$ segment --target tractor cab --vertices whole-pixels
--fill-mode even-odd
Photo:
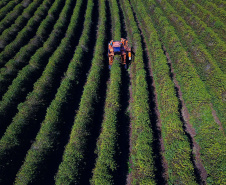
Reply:
[[[110,42],[110,44],[113,48],[113,52],[116,53],[121,53],[122,45],[123,44],[119,41],[114,41]]]
[[[121,59],[122,63],[125,67],[126,68],[127,68],[126,59],[127,59],[127,55],[128,55],[128,59],[131,60],[131,48],[128,47],[128,41],[125,39],[121,38],[121,41],[115,41],[111,40],[109,43],[108,48],[109,66],[110,69],[113,63],[114,54],[115,55],[121,55]]]

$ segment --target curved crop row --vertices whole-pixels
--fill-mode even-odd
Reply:
[[[59,44],[60,41],[64,34],[69,23],[68,19],[70,18],[70,14],[72,5],[75,5],[70,1],[66,3],[62,9],[61,3],[62,5],[63,0],[59,0],[54,2],[53,6],[50,8],[49,13],[53,16],[48,16],[42,23],[39,28],[38,32],[36,34],[38,39],[40,40],[45,38],[49,35],[46,35],[46,30],[50,29],[49,25],[53,24],[59,16],[59,18],[56,23],[48,39],[44,44],[43,47],[39,48],[36,52],[31,58],[28,65],[27,65],[19,72],[17,76],[9,87],[7,92],[4,95],[0,104],[0,119],[2,120],[0,126],[1,130],[0,135],[1,136],[10,122],[12,117],[16,112],[16,108],[19,102],[23,101],[29,91],[31,91],[33,83],[40,77],[43,70],[48,61],[48,60],[51,55],[55,50]],[[61,11],[60,15],[57,14]]]
[[[87,156],[87,150],[90,137],[91,131],[94,125],[92,125],[95,114],[94,106],[98,103],[99,99],[98,96],[100,89],[101,73],[104,68],[103,60],[104,62],[104,53],[106,34],[106,17],[105,2],[104,0],[100,0],[98,5],[99,9],[99,20],[98,25],[97,38],[94,55],[91,68],[86,84],[85,84],[78,111],[74,121],[70,136],[70,140],[65,148],[62,161],[60,165],[55,179],[56,184],[67,184],[80,183],[82,174],[84,173],[87,165],[88,165]],[[88,178],[88,176],[85,177]]]
[[[187,8],[186,7],[182,1],[183,0],[177,0],[173,1],[170,1],[172,6],[176,9],[178,14],[187,21],[185,22],[190,25],[198,36],[199,36],[200,41],[202,41],[206,46],[206,47],[211,55],[215,57],[221,70],[225,73],[226,71],[226,67],[225,63],[226,57],[226,44],[222,41],[221,40],[216,33],[215,34],[211,28],[210,28],[196,16]],[[165,5],[165,3],[158,1],[161,5],[163,8]]]
[[[190,61],[187,56],[186,52],[179,41],[178,37],[177,37],[173,28],[169,23],[165,17],[160,9],[153,6],[153,5],[157,6],[153,0],[148,0],[148,2],[152,8],[150,13],[153,17],[154,22],[155,26],[162,38],[162,40],[166,47],[169,52],[170,56],[172,60],[172,64],[176,74],[176,78],[180,86],[185,104],[188,110],[189,116],[188,120],[195,130],[196,135],[194,137],[195,141],[199,144],[202,162],[208,175],[205,180],[209,183],[222,184],[226,179],[225,167],[226,163],[225,155],[226,149],[225,142],[225,137],[222,131],[219,131],[219,126],[215,121],[213,117],[211,108],[210,103],[210,96],[207,92],[203,83],[200,79]],[[196,154],[197,156],[197,151],[194,151]]]
[[[14,60],[13,58],[13,56],[18,53],[19,49],[20,51],[24,45],[26,45],[35,34],[36,29],[39,27],[40,23],[47,15],[48,10],[51,3],[50,4],[48,0],[46,2],[39,7],[35,13],[35,15],[30,19],[25,27],[21,30],[13,41],[5,47],[4,46],[4,50],[0,53],[0,67],[1,67],[7,63],[9,59],[13,59],[15,64],[16,63],[21,63],[20,60],[18,62],[15,58]],[[7,69],[3,68],[2,70],[2,67],[0,72],[1,74]],[[31,52],[27,49],[28,51],[26,52],[30,54]],[[9,68],[10,70],[10,66],[9,64]]]
[[[59,11],[61,10],[62,6],[63,0],[58,0],[53,3],[52,6],[48,3],[48,0],[46,0],[44,4],[37,10],[37,18],[35,15],[34,19],[39,18],[37,19],[41,19],[40,15],[43,15],[43,12],[47,11],[49,6],[51,6],[48,12],[49,15],[43,20],[41,22],[36,32],[35,37],[30,40],[29,43],[22,47],[16,55],[5,64],[5,67],[0,68],[0,85],[1,87],[0,92],[0,96],[2,96],[7,90],[7,88],[16,76],[19,70],[27,64],[30,59],[31,56],[35,53],[38,48],[42,46],[43,42],[47,39],[49,35],[53,25],[59,15]],[[25,27],[19,34],[15,40],[10,44],[7,47],[9,46],[8,50],[4,53],[0,54],[3,58],[7,56],[7,53],[10,53],[10,48],[15,49],[14,47],[19,48],[23,44],[23,40],[26,35],[27,31],[30,30],[30,26]],[[49,40],[53,40],[53,38],[52,37],[56,35],[55,33],[53,36],[50,36]],[[30,19],[31,22],[32,24],[33,19]],[[53,48],[51,48],[47,50],[51,50]],[[55,32],[57,32],[56,30],[55,28]],[[46,43],[44,43],[45,47]]]
[[[150,57],[150,63],[153,74],[157,97],[157,103],[159,111],[161,123],[161,129],[163,140],[164,147],[164,151],[163,156],[165,157],[168,168],[167,173],[168,178],[167,180],[169,184],[177,184],[178,181],[182,184],[196,184],[193,165],[190,156],[192,152],[190,146],[188,139],[183,130],[183,124],[180,119],[180,113],[178,112],[179,102],[176,96],[175,88],[173,83],[170,77],[169,68],[167,64],[167,59],[163,52],[161,44],[157,33],[155,29],[149,16],[145,16],[146,8],[144,4],[140,1],[133,1],[132,3],[139,19],[139,21],[143,31],[143,34],[147,43],[152,43],[147,45]]]
[[[0,9],[1,7],[0,12],[0,21],[6,16],[8,12],[12,10],[16,5],[22,1],[23,0],[19,0],[11,1],[10,2],[4,1],[2,0],[0,3]]]
[[[11,0],[3,0],[0,2],[0,12],[2,9],[5,8],[10,2],[13,2]],[[14,2],[14,1],[13,1]],[[16,1],[15,2],[16,2]],[[13,8],[13,7],[12,7]],[[7,13],[7,12],[6,13]]]
[[[57,149],[59,145],[60,141],[60,137],[62,137],[62,130],[64,130],[64,124],[62,124],[63,109],[65,109],[67,105],[70,98],[70,94],[73,94],[73,89],[75,92],[75,84],[78,84],[80,74],[85,63],[85,61],[82,61],[82,56],[89,52],[83,49],[83,48],[88,46],[89,36],[92,19],[93,4],[92,0],[89,0],[88,2],[86,15],[85,20],[83,33],[80,39],[79,44],[76,48],[74,56],[68,67],[66,74],[58,89],[54,99],[48,108],[46,113],[45,120],[42,122],[40,130],[36,137],[36,141],[32,145],[19,172],[18,172],[15,184],[28,184],[32,182],[38,182],[42,179],[48,176],[47,168],[43,167],[48,165],[51,161],[50,159],[57,155]]]
[[[217,4],[216,0],[212,1],[212,0],[211,1],[207,0],[208,1],[204,0],[195,0],[198,2],[206,9],[210,11],[213,15],[217,16],[225,25],[226,23],[226,4],[224,1],[224,9],[223,9],[219,7],[217,7],[216,2]]]
[[[163,3],[165,8],[164,12],[171,21],[174,26],[179,34],[181,39],[189,52],[189,55],[192,59],[193,64],[196,69],[199,76],[206,86],[211,96],[211,100],[217,113],[219,118],[223,125],[226,134],[226,105],[224,102],[224,97],[222,96],[226,90],[226,76],[218,67],[216,62],[201,43],[198,38],[193,31],[180,16],[178,16],[176,12],[165,0],[161,0],[161,4]]]
[[[96,151],[97,157],[95,167],[93,170],[93,175],[91,180],[91,184],[115,184],[115,177],[117,173],[117,169],[118,165],[117,160],[118,151],[117,147],[118,139],[118,125],[120,124],[118,120],[118,114],[121,106],[120,103],[120,93],[121,75],[121,70],[120,66],[121,56],[115,56],[113,64],[111,68],[110,75],[110,81],[107,88],[107,94],[105,102],[104,113],[103,121],[101,127],[101,132],[98,138]],[[111,15],[112,25],[112,36],[113,40],[120,40],[121,36],[121,28],[119,12],[118,5],[116,0],[110,0]]]
[[[199,1],[208,2],[212,2],[217,6],[220,8],[221,8],[225,10],[226,10],[226,2],[223,0],[196,0]]]
[[[135,55],[134,60],[131,64],[131,69],[134,74],[131,74],[132,78],[132,97],[133,101],[131,106],[132,110],[131,114],[132,116],[132,121],[130,137],[130,149],[131,147],[130,156],[130,167],[128,177],[132,184],[138,184],[136,183],[145,184],[156,184],[154,170],[155,172],[153,153],[152,147],[153,141],[153,132],[151,127],[150,114],[149,100],[146,77],[146,73],[144,69],[143,57],[143,53],[140,33],[137,25],[134,18],[132,9],[128,0],[120,0],[124,16],[127,19],[125,20],[130,39],[133,43]]]
[[[12,24],[9,28],[5,29],[1,29],[0,32],[0,42],[2,47],[5,46],[13,40],[21,29],[25,26],[28,20],[29,20],[36,10],[40,5],[42,3],[44,4],[45,1],[41,0],[35,0],[37,1],[33,1],[28,7],[24,9],[23,13],[16,19],[14,24]]]
[[[23,0],[21,3],[19,0],[19,4],[16,0],[16,4],[18,5],[15,6],[13,10],[8,13],[7,14],[0,22],[0,28],[1,32],[9,27],[22,12],[24,9],[25,8],[31,3],[31,1]]]
[[[185,1],[183,0],[184,4],[197,16],[210,27],[214,30],[214,32],[218,34],[218,36],[222,38],[225,43],[226,41],[226,26],[219,18],[215,16],[210,12],[202,7],[202,6],[195,2],[195,0],[189,1]]]
[[[82,5],[86,2],[82,1],[77,1],[65,36],[61,41],[61,44],[57,48],[54,53],[51,57],[42,75],[34,85],[33,91],[27,96],[25,102],[19,104],[18,108],[18,112],[10,125],[7,129],[4,135],[0,141],[0,180],[6,180],[4,176],[9,170],[14,169],[21,163],[27,150],[30,146],[30,139],[34,138],[40,126],[39,125],[40,121],[42,121],[46,108],[49,104],[51,100],[55,90],[59,84],[60,77],[64,71],[63,70],[67,64],[66,59],[67,55],[72,51],[70,47],[74,41],[73,39],[79,26],[79,16],[83,16],[80,14],[82,11]],[[65,19],[62,20],[66,21]]]

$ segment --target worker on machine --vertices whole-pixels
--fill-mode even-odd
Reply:
[[[123,38],[122,37],[120,41],[113,41],[112,39],[108,45],[108,49],[109,65],[109,69],[110,69],[113,63],[114,55],[121,55],[121,61],[122,63],[125,67],[127,70],[127,65],[126,61],[127,57],[128,54],[128,59],[131,60],[131,48],[128,47],[128,41],[126,39]]]

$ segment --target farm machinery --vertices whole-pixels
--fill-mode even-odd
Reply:
[[[121,55],[121,61],[125,68],[126,70],[127,68],[127,57],[128,55],[128,60],[131,60],[131,49],[128,45],[128,41],[126,39],[122,38],[121,39],[120,41],[113,41],[112,39],[108,45],[108,50],[109,64],[109,68],[110,70],[113,63],[113,60],[115,55]]]

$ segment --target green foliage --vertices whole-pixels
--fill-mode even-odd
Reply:
[[[17,0],[13,1],[7,0],[2,0],[0,3],[0,9],[1,7],[0,12],[1,12],[0,15],[0,22],[7,14],[8,13],[19,3],[23,0]],[[9,1],[11,2],[6,2]]]
[[[117,151],[118,135],[117,127],[118,129],[118,113],[120,109],[120,98],[121,70],[120,66],[121,56],[115,56],[111,71],[110,77],[110,81],[107,88],[107,95],[105,103],[104,114],[104,119],[102,125],[102,130],[98,139],[96,152],[97,156],[95,167],[93,170],[93,176],[91,180],[91,184],[114,184],[114,176],[117,170],[118,164],[117,166],[116,156],[118,155]],[[112,22],[112,31],[113,29],[112,35],[114,40],[120,40],[121,36],[121,28],[118,5],[116,0],[111,0],[110,2]]]
[[[110,6],[111,12],[112,17],[111,15],[112,25],[113,30],[112,33],[112,38],[115,40],[120,40],[121,38],[121,25],[119,19],[120,21],[119,10],[118,5],[116,0],[110,0],[110,4],[109,2]]]
[[[17,158],[17,150],[21,151],[20,155],[24,155],[25,151],[22,149],[29,146],[32,135],[22,133],[28,133],[32,131],[32,129],[37,128],[39,123],[36,120],[39,118],[36,118],[38,113],[44,110],[48,104],[50,94],[53,93],[53,84],[57,83],[56,78],[60,73],[62,66],[66,64],[64,59],[70,50],[69,48],[76,32],[79,26],[78,18],[81,12],[81,8],[84,2],[81,0],[76,2],[76,6],[74,8],[73,14],[71,18],[69,26],[64,38],[62,39],[60,44],[55,51],[51,57],[42,75],[34,85],[33,91],[26,97],[26,101],[22,103],[18,106],[18,112],[10,125],[7,129],[4,135],[0,141],[0,173],[1,171],[0,181],[4,179],[4,173],[12,166],[16,165],[15,161],[22,160],[21,157]],[[71,0],[67,0],[66,5],[65,11],[69,11],[73,1]],[[60,24],[63,24],[61,20]],[[5,158],[7,160],[1,160]],[[8,158],[5,156],[10,156]]]
[[[58,32],[58,36],[51,34],[47,41],[44,43],[43,47],[39,48],[31,58],[28,65],[27,65],[17,74],[19,69],[26,63],[25,61],[29,59],[30,50],[34,50],[42,44],[41,42],[35,42],[36,40],[47,39],[48,35],[45,34],[47,29],[50,28],[45,24],[47,23],[51,24],[59,17],[55,14],[61,9],[61,4],[63,0],[59,0],[54,2],[54,3],[47,12],[53,16],[48,16],[43,20],[38,29],[37,33],[37,37],[31,40],[29,44],[22,48],[19,53],[18,52],[15,58],[10,60],[7,64],[7,69],[4,70],[4,67],[1,71],[0,78],[0,84],[1,88],[0,92],[3,94],[7,89],[7,92],[3,95],[2,100],[0,103],[0,116],[1,122],[0,126],[1,130],[5,129],[7,125],[5,120],[9,119],[9,113],[13,108],[15,109],[18,103],[18,96],[22,96],[23,92],[27,92],[27,89],[29,89],[28,85],[31,81],[31,78],[34,82],[38,79],[34,76],[40,76],[43,69],[46,63],[46,59],[56,48],[56,42],[59,38],[62,33],[63,35],[63,29],[66,23],[57,21],[52,32],[53,33]],[[71,6],[69,5],[62,10],[60,16],[65,17],[69,17],[68,8]],[[12,79],[17,75],[17,77],[14,80]],[[44,1],[48,3],[48,0]],[[13,83],[10,85],[11,81]]]
[[[24,28],[18,33],[16,37],[12,42],[8,44],[6,40],[6,42],[8,45],[4,47],[4,49],[0,54],[0,67],[4,66],[5,64],[7,68],[8,63],[15,63],[15,61],[20,60],[18,59],[22,60],[21,64],[24,61],[19,57],[22,53],[26,52],[26,56],[31,53],[32,53],[34,46],[36,46],[37,38],[33,38],[30,42],[31,44],[32,40],[34,45],[28,44],[24,46],[24,44],[25,40],[29,41],[30,37],[28,37],[33,35],[32,33],[36,31],[35,29],[46,15],[50,5],[49,1],[44,1],[42,5],[38,7],[33,17],[29,20]],[[4,68],[1,68],[1,75],[6,71],[8,70]],[[3,44],[5,44],[4,38],[3,36]],[[0,77],[0,79],[4,78],[5,77]],[[17,56],[17,57],[13,55],[17,54]],[[11,58],[14,56],[14,59]],[[7,33],[7,35],[9,34],[11,33]],[[12,59],[9,61],[7,60]]]
[[[117,133],[118,121],[118,113],[120,109],[120,93],[121,75],[121,71],[120,64],[121,56],[115,56],[113,64],[111,70],[110,78],[110,82],[108,86],[107,95],[105,104],[104,115],[104,119],[102,125],[102,130],[98,139],[97,144],[97,148],[96,152],[98,157],[97,156],[95,167],[93,170],[93,176],[91,180],[91,184],[114,184],[114,175],[118,167],[116,159],[117,153],[118,131]]]
[[[192,12],[194,14],[200,18],[200,20],[204,21],[208,26],[212,28],[214,32],[218,34],[218,38],[219,37],[224,41],[226,41],[226,26],[218,17],[214,15],[209,11],[207,10],[203,7],[194,1],[195,0],[187,1],[183,0],[184,3]],[[172,2],[171,0],[170,2]]]
[[[170,26],[168,21],[163,15],[162,11],[158,8],[153,8],[151,12],[157,29],[162,38],[162,40],[168,51],[170,51],[170,55],[172,62],[172,64],[176,74],[176,78],[180,86],[183,96],[184,101],[189,113],[190,117],[189,121],[195,130],[196,134],[194,138],[201,148],[200,150],[202,162],[208,174],[207,181],[210,179],[214,179],[215,184],[222,184],[226,180],[225,165],[226,160],[224,154],[226,151],[225,142],[225,137],[221,131],[219,131],[219,125],[214,121],[210,104],[210,97],[206,90],[204,85],[197,74],[188,58],[186,53],[174,31],[173,27]],[[153,0],[148,0],[149,4],[153,5]]]
[[[122,8],[125,19],[127,30],[131,30],[131,32],[128,32],[130,39],[133,43],[135,51],[135,55],[134,60],[131,65],[132,77],[131,79],[132,83],[132,100],[133,98],[132,107],[132,121],[131,141],[131,145],[130,158],[132,162],[130,169],[131,183],[134,184],[140,183],[141,184],[156,184],[155,180],[154,171],[154,163],[152,147],[153,138],[152,133],[150,117],[150,110],[148,102],[149,102],[147,85],[146,78],[146,73],[144,69],[143,56],[143,51],[141,41],[140,33],[132,11],[131,6],[128,0],[123,0],[125,1],[120,1],[122,5]]]
[[[201,79],[205,84],[207,89],[211,96],[211,100],[219,118],[223,125],[226,134],[226,104],[224,103],[224,99],[222,95],[226,90],[226,76],[219,68],[216,61],[208,52],[203,44],[199,40],[197,36],[194,32],[191,27],[189,27],[186,23],[168,3],[164,0],[162,0],[160,4],[162,5],[165,10],[164,12],[171,21],[173,25],[177,30],[182,42],[187,48],[190,57],[191,57],[193,64],[197,71],[197,72]],[[169,0],[171,2],[175,2],[170,0]]]
[[[63,137],[61,131],[63,129],[62,118],[62,112],[69,100],[71,90],[79,79],[79,74],[80,74],[85,63],[83,62],[77,62],[82,60],[82,56],[86,54],[87,51],[83,50],[82,47],[87,47],[89,39],[87,36],[90,32],[91,21],[92,21],[91,17],[93,8],[93,4],[91,0],[89,0],[87,8],[83,32],[73,58],[68,67],[65,77],[61,83],[54,100],[52,102],[47,110],[46,115],[39,132],[36,137],[36,140],[28,152],[25,161],[17,175],[15,184],[27,184],[36,181],[41,178],[46,171],[43,164],[47,165],[48,161],[45,159],[49,159],[53,156],[61,137]]]
[[[25,7],[23,5],[26,1],[27,0],[23,0],[21,3],[21,0],[16,0],[18,1],[13,1],[11,2],[6,6],[2,9],[1,8],[0,17],[0,33],[10,26],[15,20],[22,12]]]
[[[216,16],[225,24],[226,24],[226,2],[221,0],[211,0],[205,1],[207,0],[197,0],[204,8],[208,10]]]
[[[193,12],[187,8],[186,7],[183,3],[182,0],[176,0],[174,1],[170,1],[174,6],[177,11],[177,12],[182,18],[186,20],[186,23],[190,25],[193,29],[193,30],[197,35],[200,41],[205,44],[206,49],[207,49],[212,56],[212,57],[216,58],[217,63],[224,74],[226,71],[226,67],[224,63],[224,59],[226,55],[226,45],[218,36],[212,29],[212,28],[207,26],[203,21],[201,21],[199,17],[193,14]],[[166,2],[165,0],[163,4],[161,1],[161,6],[166,6]]]
[[[92,124],[95,116],[94,113],[94,108],[95,104],[99,101],[98,94],[100,91],[100,84],[101,74],[104,68],[103,62],[104,58],[103,54],[105,46],[104,44],[106,32],[105,28],[106,26],[106,18],[105,3],[103,0],[99,2],[99,24],[97,36],[97,40],[95,48],[94,57],[92,61],[92,66],[89,73],[87,81],[85,85],[78,112],[75,118],[74,124],[71,132],[70,139],[64,151],[63,160],[60,165],[55,179],[57,184],[66,184],[79,183],[82,172],[84,172],[85,166],[87,162],[85,158],[87,150],[87,144],[91,130],[95,126]]]
[[[165,150],[163,154],[168,164],[168,169],[167,173],[168,177],[168,184],[176,184],[179,180],[181,184],[196,184],[194,175],[194,171],[191,159],[190,161],[191,150],[188,139],[185,134],[183,130],[183,124],[180,120],[180,116],[178,110],[179,102],[174,88],[174,84],[170,78],[169,69],[167,62],[166,56],[164,55],[158,35],[153,25],[150,17],[140,12],[146,12],[146,7],[142,2],[138,1],[133,1],[133,5],[141,25],[146,42],[147,43],[152,43],[147,45],[151,62],[150,64],[153,74],[154,81],[156,89],[157,99],[157,103],[160,115],[161,125],[161,131],[163,139],[164,148]]]
[[[19,16],[17,18],[14,23],[9,28],[0,30],[0,35],[1,33],[0,40],[0,41],[2,45],[6,45],[15,38],[18,33],[26,24],[29,19],[31,19],[31,17],[34,13],[38,7],[41,3],[46,3],[46,1],[40,0],[35,0],[37,1],[33,1],[28,7],[24,9],[22,14]]]

